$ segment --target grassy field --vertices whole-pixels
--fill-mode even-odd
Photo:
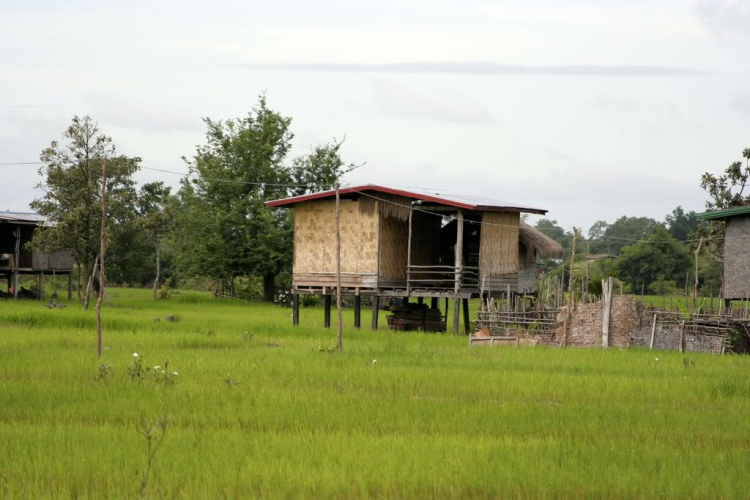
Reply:
[[[322,329],[322,310],[302,309],[302,327],[292,329],[290,309],[214,299],[187,291],[168,301],[151,302],[148,291],[112,289],[113,309],[104,309],[104,354],[101,363],[95,357],[94,314],[75,307],[50,311],[37,302],[0,301],[0,498],[122,498],[139,497],[148,444],[140,432],[142,419],[150,423],[169,416],[166,435],[153,460],[145,495],[152,498],[336,498],[659,497],[746,497],[750,451],[750,358],[648,351],[468,348],[466,338],[431,334],[354,331],[347,311],[344,354],[333,352],[335,330]],[[136,351],[144,367],[161,366],[138,383],[127,375]],[[111,365],[111,374],[98,380],[99,364]],[[165,322],[165,315],[176,315],[177,322]]]

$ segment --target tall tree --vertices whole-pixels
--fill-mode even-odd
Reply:
[[[188,245],[182,263],[195,271],[199,270],[218,280],[232,292],[236,276],[262,275],[265,300],[272,301],[275,293],[275,277],[291,260],[291,218],[284,210],[268,210],[264,205],[265,200],[286,197],[290,176],[284,162],[290,149],[293,135],[289,129],[291,120],[268,108],[265,96],[261,95],[253,111],[243,118],[223,121],[204,120],[207,127],[206,144],[198,147],[196,154],[188,162],[191,171],[196,177],[190,182],[185,182],[180,194],[185,208],[184,215],[193,214],[196,218],[187,222],[184,216],[179,217],[192,234],[183,236],[182,241]]]
[[[674,238],[680,241],[684,241],[688,240],[690,236],[697,228],[699,224],[695,211],[685,212],[682,206],[678,206],[669,214],[664,218],[669,232]]]
[[[332,188],[338,179],[359,166],[352,163],[347,163],[341,158],[340,151],[344,141],[333,139],[330,143],[317,145],[310,153],[293,159],[291,170],[291,177],[295,185],[290,190],[291,195],[300,195]]]
[[[50,224],[36,233],[32,245],[48,250],[68,249],[72,251],[75,261],[84,271],[84,276],[91,276],[93,263],[100,250],[99,236],[102,215],[100,207],[101,185],[101,160],[107,158],[106,186],[107,198],[107,240],[133,217],[135,194],[133,175],[138,169],[142,159],[118,154],[112,139],[101,133],[97,123],[88,116],[81,118],[75,116],[67,130],[63,134],[63,142],[53,141],[50,146],[42,151],[40,157],[44,165],[38,170],[43,179],[37,186],[45,194],[31,203],[32,208],[49,219]]]
[[[174,204],[170,193],[172,189],[161,182],[153,182],[142,185],[136,204],[138,214],[137,223],[154,249],[155,255],[155,275],[152,295],[155,300],[161,276],[162,242],[172,229],[174,225]]]
[[[750,190],[746,190],[750,177],[750,148],[746,148],[742,152],[743,161],[735,161],[726,168],[723,175],[717,176],[708,172],[704,173],[701,179],[701,186],[712,198],[706,202],[706,210],[717,210],[750,204]],[[711,221],[700,225],[695,233],[696,237],[703,237],[707,243],[706,248],[718,261],[723,261],[723,255],[725,228],[725,223],[718,221]]]
[[[617,276],[638,290],[642,285],[647,289],[654,281],[665,280],[680,282],[685,278],[685,273],[691,269],[691,259],[687,247],[673,238],[664,227],[657,225],[653,233],[645,240],[623,247],[616,262]]]

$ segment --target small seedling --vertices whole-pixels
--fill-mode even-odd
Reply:
[[[109,378],[112,373],[112,366],[110,365],[102,364],[97,367],[97,375],[96,380],[102,382],[109,383]]]
[[[240,384],[240,382],[232,378],[229,374],[225,380],[225,382],[228,387],[232,387]]]
[[[150,471],[152,467],[153,461],[156,454],[164,440],[169,422],[169,417],[161,417],[157,422],[152,425],[146,424],[145,420],[141,420],[141,427],[140,432],[146,442],[147,447],[146,454],[146,469],[141,479],[140,496],[141,498],[145,497]]]
[[[146,371],[143,367],[143,363],[142,359],[136,351],[133,355],[134,360],[132,365],[127,368],[127,372],[132,382],[140,383],[146,376]]]

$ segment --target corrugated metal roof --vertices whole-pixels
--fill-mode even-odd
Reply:
[[[381,185],[367,184],[359,186],[340,188],[340,194],[345,195],[354,193],[381,193],[392,194],[429,202],[446,205],[469,210],[488,211],[514,211],[541,214],[546,214],[548,210],[474,195],[458,194],[419,188],[398,188]],[[266,205],[272,207],[292,205],[300,202],[333,197],[335,193],[334,189],[315,193],[266,202]],[[377,198],[377,194],[372,195]]]
[[[710,211],[702,213],[697,214],[696,217],[699,220],[708,220],[723,219],[743,215],[750,214],[750,205],[746,206],[733,207],[725,209],[719,210]]]
[[[46,223],[47,219],[45,216],[32,212],[20,212],[0,211],[0,222],[13,222],[29,224],[42,224]]]

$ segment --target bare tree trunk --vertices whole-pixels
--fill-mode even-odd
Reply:
[[[698,260],[702,245],[703,241],[703,238],[701,238],[698,246],[694,253],[695,259],[694,279],[693,302],[693,309],[696,310],[697,308],[697,301],[699,280],[698,271]]]
[[[342,334],[342,313],[341,290],[341,249],[340,226],[340,198],[339,183],[337,179],[335,183],[335,191],[336,195],[335,214],[336,242],[336,272],[337,294],[337,347],[338,351],[343,351]],[[411,230],[411,225],[409,229]]]
[[[152,297],[155,301],[157,297],[157,290],[159,285],[161,264],[161,260],[160,247],[159,243],[157,243],[155,249],[156,247],[156,274],[155,279],[153,285],[153,292]]]
[[[83,304],[84,310],[88,310],[91,291],[92,290],[94,278],[97,272],[99,259],[98,254],[94,262],[91,273],[85,273],[89,276],[85,293],[83,300]]]
[[[106,215],[106,160],[102,158],[102,174],[101,205],[100,245],[99,274],[99,291],[96,304],[97,328],[97,357],[101,359],[102,345],[102,335],[101,306],[103,297],[105,290],[105,237]]]

